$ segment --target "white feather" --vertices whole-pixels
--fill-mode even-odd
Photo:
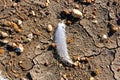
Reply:
[[[58,23],[58,26],[55,32],[55,41],[57,49],[58,54],[62,60],[63,61],[67,62],[68,63],[73,65],[74,64],[69,55],[68,52],[66,40],[65,27],[67,26],[62,22],[63,23]]]
[[[0,69],[0,80],[10,80],[8,78],[4,78],[2,75],[2,71]]]

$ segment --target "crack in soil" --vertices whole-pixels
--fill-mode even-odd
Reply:
[[[114,50],[115,52],[113,56],[113,58],[111,62],[110,60],[109,70],[110,68],[110,70],[113,74],[113,78],[116,80],[117,80],[115,77],[115,72],[113,71],[111,65],[112,67],[112,62],[115,60],[116,56],[115,58],[116,50],[114,49],[118,49],[120,46],[118,44],[118,39],[116,39],[116,43],[117,47],[113,48],[109,48],[105,46],[103,47],[99,47],[96,45],[92,35],[90,35],[90,33],[85,29],[83,25],[79,25],[81,26],[82,26],[82,27],[88,35],[90,38],[91,36],[92,42],[93,40],[93,45],[98,48],[103,49]],[[97,54],[93,54],[89,56],[84,56],[89,58],[91,57],[96,56],[97,56],[101,55],[102,51]]]
[[[118,39],[116,39],[116,42],[117,46],[114,50],[115,50],[115,55],[114,53],[113,59],[110,64],[109,67],[110,65],[110,69],[113,74],[113,78],[116,80],[117,80],[115,77],[115,73],[113,69],[112,68],[112,62],[115,60],[116,56],[115,58],[116,50],[115,49],[118,49],[120,46],[118,44]]]
[[[115,78],[115,75],[114,70],[113,72],[111,65],[112,67],[112,62],[114,61],[116,52],[116,50],[112,49],[108,49],[109,50],[114,50],[115,52],[113,56],[113,58],[111,62],[110,60],[110,63],[109,68],[113,75],[114,80],[118,80]],[[95,54],[88,56],[84,56],[88,58],[97,56],[102,55],[100,54],[104,51],[100,51],[102,52],[99,52],[99,54]],[[105,48],[103,49],[107,49],[107,48]]]

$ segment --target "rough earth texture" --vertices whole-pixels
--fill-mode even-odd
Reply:
[[[96,80],[120,80],[120,29],[120,0],[96,0],[92,2],[81,2],[86,0],[50,0],[50,4],[48,0],[0,0],[0,31],[5,32],[9,35],[5,39],[2,33],[0,39],[0,70],[2,71],[3,75],[7,77],[11,80],[92,80],[93,77]],[[58,23],[62,21],[63,19],[67,25],[66,30],[66,34],[68,41],[69,39],[68,49],[70,57],[75,61],[74,57],[79,57],[80,59],[77,67],[72,67],[64,66],[56,57],[56,51],[50,46],[53,42],[54,32],[56,28]],[[79,19],[74,18],[63,13],[64,10],[67,10],[75,8],[79,10],[83,13],[83,17]],[[23,52],[17,53],[14,48],[13,43],[22,44],[24,49]],[[48,31],[46,27],[50,24],[53,28],[51,32]],[[8,23],[9,22],[17,24],[17,28]],[[22,21],[22,23],[18,25],[18,20]],[[107,35],[106,39],[103,35]],[[3,42],[7,39],[7,43]],[[71,23],[67,23],[68,20]],[[89,0],[87,1],[93,1]],[[112,27],[115,26],[115,28]]]

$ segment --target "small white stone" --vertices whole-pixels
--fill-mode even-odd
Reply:
[[[75,67],[78,67],[79,65],[79,61],[77,61],[74,63]]]
[[[97,20],[93,20],[92,23],[97,24],[99,22]]]
[[[49,4],[50,2],[50,0],[45,1]]]
[[[27,39],[28,41],[32,41],[33,37],[33,34],[31,33],[27,35]]]
[[[61,64],[59,64],[60,69],[63,65]]]
[[[47,28],[48,31],[51,32],[53,30],[52,25],[49,24]]]
[[[35,47],[38,49],[42,48],[40,46],[40,44]]]
[[[17,46],[17,44],[16,43],[12,43],[12,47],[16,48]]]
[[[45,6],[48,7],[49,3],[48,4],[46,1]]]
[[[90,77],[90,80],[95,80],[94,77]]]
[[[17,6],[17,3],[13,3],[13,7]]]
[[[29,79],[23,78],[19,79],[22,80],[27,80]]]
[[[5,43],[6,44],[10,42],[7,40],[1,40],[0,42]]]
[[[33,39],[33,34],[31,33],[27,35],[28,38]]]
[[[114,18],[115,20],[115,14],[113,10],[111,9],[110,8],[109,14],[109,18],[113,20]]]
[[[32,10],[32,15],[35,16],[35,12],[33,11]]]
[[[18,25],[21,25],[22,23],[22,21],[20,20],[18,20]]]
[[[6,37],[8,37],[8,34],[6,32],[0,31],[0,35],[5,38]]]
[[[64,73],[63,78],[66,80],[68,80],[66,73],[65,75]]]
[[[103,34],[103,39],[107,39],[107,35]]]
[[[32,40],[33,39],[27,38],[27,40],[31,42]]]
[[[61,79],[59,80],[65,80],[65,79],[61,77]]]
[[[72,15],[77,18],[81,18],[82,16],[82,12],[77,9],[73,9],[72,11]]]

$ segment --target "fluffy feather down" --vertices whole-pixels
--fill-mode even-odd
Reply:
[[[58,54],[62,60],[63,61],[68,63],[69,64],[73,65],[74,64],[69,55],[68,52],[66,40],[65,27],[67,26],[62,22],[63,23],[58,23],[58,26],[55,32],[54,38],[55,36],[55,41],[57,49]]]

